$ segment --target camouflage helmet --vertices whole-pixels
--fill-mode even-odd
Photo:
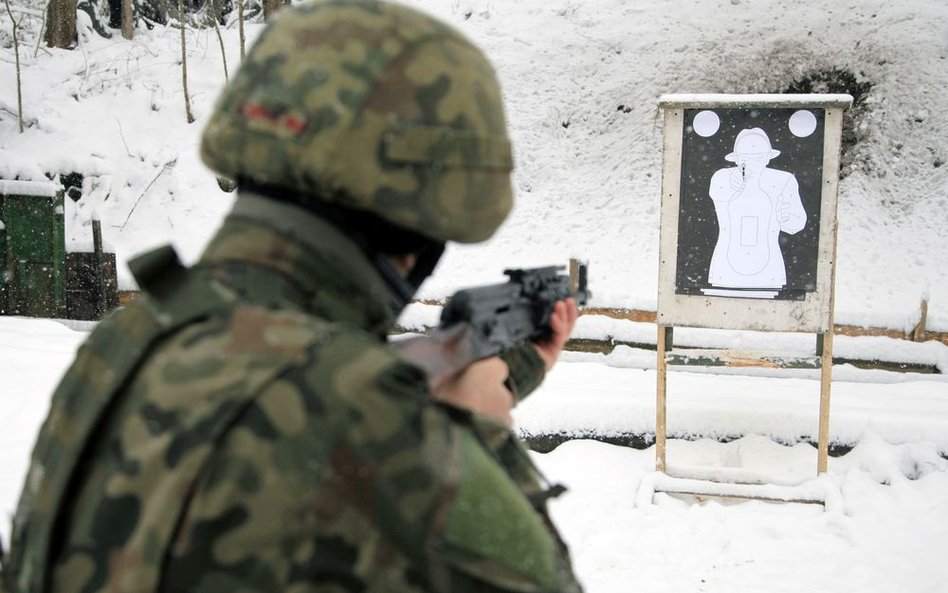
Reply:
[[[375,214],[392,223],[440,241],[477,242],[492,236],[512,207],[512,157],[496,74],[482,52],[456,30],[414,9],[375,0],[332,0],[284,8],[262,34],[219,99],[202,139],[201,156],[210,168],[227,177],[287,189],[322,200]]]

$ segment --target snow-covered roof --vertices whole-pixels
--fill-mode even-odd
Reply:
[[[683,108],[694,108],[715,106],[734,107],[752,106],[777,108],[784,107],[816,106],[829,107],[838,107],[849,108],[853,102],[853,97],[848,94],[667,94],[660,97],[659,104],[664,107]]]
[[[7,195],[44,197],[54,197],[63,188],[60,184],[49,182],[43,182],[12,180],[0,180],[0,194]]]

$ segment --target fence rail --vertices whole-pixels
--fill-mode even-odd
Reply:
[[[856,337],[869,336],[882,336],[919,342],[933,340],[948,345],[948,332],[928,331],[925,327],[927,315],[927,303],[923,302],[921,320],[912,330],[908,331],[882,327],[866,327],[853,325],[839,324],[834,325],[834,334]],[[580,316],[602,316],[619,320],[625,320],[642,323],[656,323],[656,311],[637,309],[587,307],[580,312]],[[119,305],[125,305],[137,296],[138,291],[121,291],[119,295]],[[439,300],[422,300],[421,303],[436,306],[443,306],[444,302]],[[581,340],[583,344],[597,341],[595,340]],[[615,342],[603,339],[603,344]]]

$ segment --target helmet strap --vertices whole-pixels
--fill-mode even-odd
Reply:
[[[437,243],[416,254],[416,263],[406,277],[398,272],[388,256],[377,252],[372,259],[374,266],[379,272],[389,292],[389,304],[396,317],[408,305],[423,282],[432,273],[443,253],[445,247],[443,243]]]
[[[389,303],[396,316],[406,307],[423,282],[433,271],[445,249],[445,243],[428,237],[390,222],[371,212],[349,208],[316,196],[306,195],[276,186],[255,184],[246,180],[239,180],[239,187],[281,202],[295,204],[320,217],[343,231],[363,251],[382,278],[389,292]],[[407,276],[402,276],[387,256],[416,254],[416,263]]]
[[[415,294],[416,288],[407,281],[396,269],[388,257],[382,254],[376,254],[372,260],[373,265],[380,274],[388,290],[389,296],[389,305],[395,316],[399,315],[409,303]]]

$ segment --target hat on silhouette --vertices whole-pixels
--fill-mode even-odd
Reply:
[[[765,157],[771,159],[779,155],[780,151],[772,149],[771,143],[769,138],[765,131],[760,128],[754,128],[750,129],[744,129],[740,131],[735,140],[733,152],[729,153],[724,157],[726,161],[736,162],[738,159],[738,155],[743,155],[753,158]]]

